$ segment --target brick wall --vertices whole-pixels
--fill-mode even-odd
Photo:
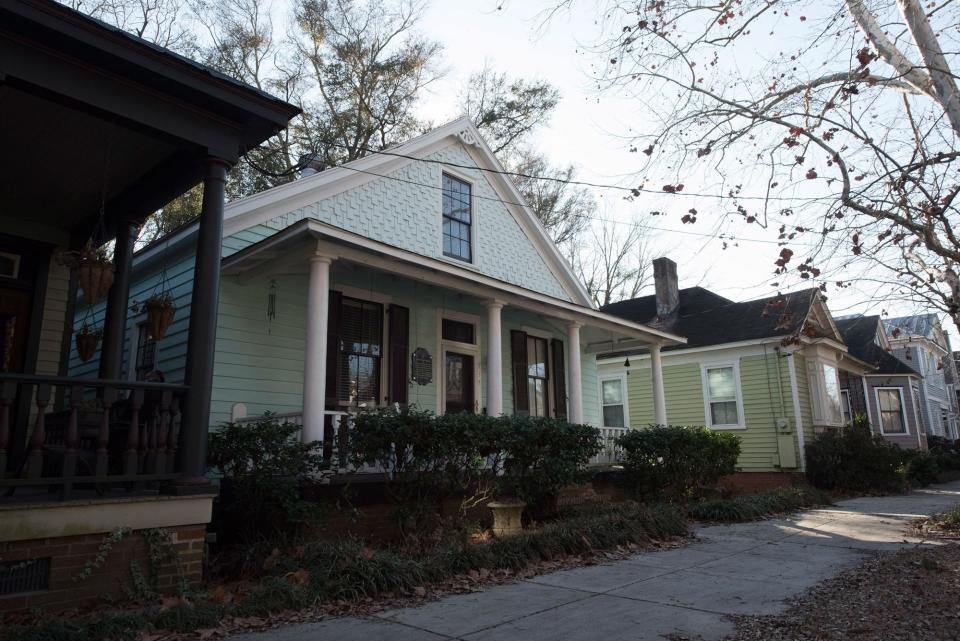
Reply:
[[[90,560],[95,558],[102,543],[109,534],[94,534],[0,543],[0,563],[23,561],[50,557],[49,588],[42,591],[0,596],[0,613],[41,607],[52,611],[93,605],[105,598],[123,599],[124,595],[123,586],[131,587],[131,561],[138,561],[142,573],[146,576],[150,569],[147,546],[140,531],[135,531],[113,546],[103,565],[81,580],[73,580]],[[196,585],[202,580],[204,547],[206,529],[201,524],[168,528],[184,577],[189,585]],[[158,567],[157,587],[164,593],[173,593],[179,582],[177,564],[170,562]]]
[[[735,494],[744,494],[753,493],[805,483],[805,477],[802,473],[782,472],[738,472],[722,479],[720,484]]]

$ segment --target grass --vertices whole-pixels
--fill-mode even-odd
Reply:
[[[951,510],[946,513],[944,519],[945,523],[952,527],[960,527],[960,504]]]
[[[785,488],[754,494],[738,496],[730,499],[716,499],[704,501],[690,506],[689,513],[692,518],[709,521],[736,522],[751,521],[775,514],[795,511],[799,509],[830,504],[829,497],[817,489],[807,486],[796,486],[798,487]]]
[[[473,570],[522,569],[533,563],[609,549],[628,544],[641,544],[687,534],[688,526],[683,509],[671,506],[649,506],[631,503],[598,506],[527,531],[519,536],[466,545],[440,547],[416,559],[386,550],[374,550],[352,541],[318,541],[270,558],[266,576],[239,601],[223,604],[202,597],[161,611],[157,606],[134,613],[105,615],[97,619],[47,620],[34,626],[12,625],[0,626],[1,641],[125,641],[135,638],[139,630],[159,630],[181,632],[216,627],[225,616],[264,617],[285,611],[305,609],[322,602],[358,600],[386,594],[409,593],[431,581],[441,581]]]

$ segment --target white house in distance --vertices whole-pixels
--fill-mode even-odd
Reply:
[[[330,448],[342,417],[357,408],[409,403],[439,413],[460,411],[566,417],[571,421],[601,425],[595,354],[634,347],[649,348],[654,357],[652,382],[657,422],[667,422],[659,360],[659,347],[684,343],[681,337],[593,309],[587,293],[471,122],[463,117],[399,146],[335,168],[308,173],[295,181],[228,204],[224,217],[224,244],[210,424],[273,412],[302,423],[304,439],[325,441]],[[177,319],[165,337],[156,344],[140,326],[141,318],[131,319],[125,361],[127,376],[136,377],[157,368],[169,383],[180,380],[189,307],[195,226],[190,225],[147,247],[136,256],[130,297],[141,300],[159,289],[170,292],[178,306]],[[84,365],[75,360],[73,369],[81,374]]]
[[[889,343],[894,355],[921,375],[920,391],[922,427],[927,434],[954,440],[960,437],[960,419],[958,415],[957,398],[954,387],[957,376],[948,335],[943,329],[939,316],[931,313],[887,319],[883,321]]]

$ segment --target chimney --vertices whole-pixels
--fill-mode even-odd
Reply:
[[[326,168],[325,164],[320,155],[316,153],[301,155],[298,161],[298,165],[300,168],[300,178],[304,178],[321,172]]]
[[[665,319],[676,313],[679,304],[679,295],[677,269],[676,263],[665,256],[653,260],[656,306],[658,318]]]

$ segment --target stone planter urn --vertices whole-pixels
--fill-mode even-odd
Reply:
[[[522,516],[526,503],[516,499],[503,499],[489,502],[487,505],[490,509],[493,515],[493,532],[495,536],[501,538],[516,535],[522,533]]]

